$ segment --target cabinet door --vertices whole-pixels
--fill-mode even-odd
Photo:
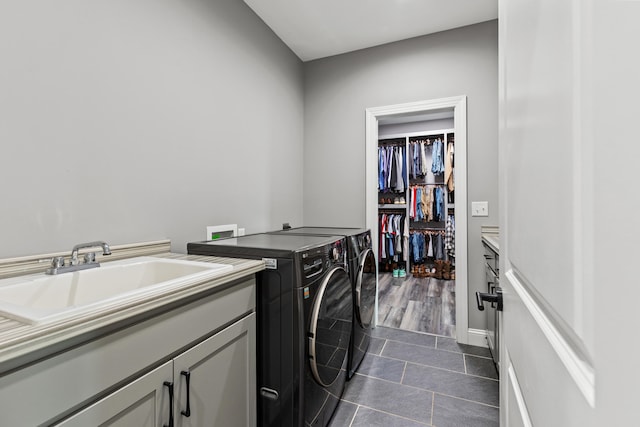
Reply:
[[[176,387],[175,412],[177,426],[202,426],[247,427],[256,425],[256,402],[255,313],[252,313],[199,344],[188,350],[174,359],[174,375]]]
[[[161,427],[169,424],[170,412],[169,391],[168,387],[164,386],[164,382],[171,382],[173,375],[173,366],[171,360],[147,374],[132,382],[67,419],[56,425],[67,427],[105,426],[138,427]]]

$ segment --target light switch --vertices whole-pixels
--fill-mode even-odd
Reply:
[[[488,208],[488,202],[486,201],[478,201],[476,202],[472,202],[471,207],[472,210],[471,215],[474,216],[487,216],[489,215]]]

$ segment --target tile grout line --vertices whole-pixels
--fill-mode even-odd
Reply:
[[[403,384],[404,377],[406,372],[407,364],[406,360],[404,363],[403,372],[400,380],[400,384]]]
[[[427,389],[409,384],[401,383],[377,377],[370,376],[361,374],[356,374],[364,377],[369,378],[388,383],[426,392],[438,394],[444,396],[462,400],[487,406],[492,407],[500,407],[491,404],[465,398],[444,393],[435,391],[430,389]],[[341,400],[354,404],[359,405],[359,403],[348,400],[341,398]],[[481,378],[490,380],[490,378],[480,377]],[[460,375],[465,375],[464,373]],[[459,372],[456,373],[460,374]]]
[[[356,409],[349,424],[349,427],[351,427],[352,426],[354,421],[355,421],[356,416],[360,407],[360,405],[358,405],[357,404]]]
[[[485,356],[477,355],[469,353],[461,353],[468,356],[469,356],[478,358],[487,360],[491,360],[493,359],[489,356]]]
[[[386,339],[384,339],[384,342],[382,348],[380,349],[380,353],[377,355],[381,356],[384,350],[384,349],[386,346],[388,340]]]
[[[454,354],[467,355],[480,358],[487,359],[491,359],[491,356],[486,356],[478,355],[461,351],[456,351],[445,349],[438,348],[437,346],[430,346],[404,341],[396,340],[398,339],[388,338],[375,337],[373,338],[381,339],[387,341],[391,341],[397,343],[405,344],[430,349],[437,350],[441,352],[453,353]],[[482,348],[484,347],[479,347]]]
[[[422,367],[425,367],[434,369],[438,369],[443,371],[455,373],[472,377],[490,380],[499,382],[499,378],[495,378],[474,374],[470,374],[466,372],[466,363],[463,354],[463,362],[465,371],[459,371],[452,369],[440,367],[439,366],[429,365],[423,363],[401,359],[387,355],[371,353],[374,356],[385,359],[404,362],[408,364],[409,363]],[[384,378],[376,377],[371,375],[363,374],[357,371],[355,372],[360,375],[373,378],[383,379]]]
[[[435,394],[454,399],[456,399],[488,407],[493,408],[500,409],[499,405],[494,405],[470,399],[460,397],[443,393],[439,392],[432,391],[433,394],[434,392],[434,397],[435,399]]]
[[[433,425],[433,418],[435,406],[435,392],[432,392],[432,400],[431,417],[430,424]]]
[[[380,327],[390,329],[397,331],[410,333],[419,335],[424,336],[431,336],[435,338],[439,338],[450,339],[454,340],[456,339],[455,335],[451,336],[447,336],[447,335],[428,332],[412,330],[404,329],[396,327],[390,326],[386,326],[382,324],[378,324],[377,327]]]
[[[406,384],[401,384],[403,386],[433,394],[434,400],[436,394],[442,396],[467,402],[491,408],[499,409],[501,407],[498,405],[494,405],[470,399],[460,397],[417,387]],[[340,400],[354,405],[359,407],[363,407],[390,414],[392,413],[388,412],[361,404],[353,401],[341,398]],[[392,381],[383,380],[397,385],[398,383],[390,382]],[[399,416],[399,415],[392,414],[392,415]]]
[[[467,366],[466,356],[467,355],[463,354],[463,361],[464,369],[464,373],[468,375]]]
[[[420,421],[401,415],[396,414],[377,408],[348,401],[344,401],[357,405],[356,412],[350,424],[351,427],[355,420],[355,416],[360,408],[366,408],[378,412],[398,418],[406,420],[419,424],[427,426],[431,426],[431,424],[428,424],[422,421]]]

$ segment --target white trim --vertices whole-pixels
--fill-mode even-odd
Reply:
[[[510,383],[513,390],[516,402],[519,410],[520,418],[524,427],[534,427],[530,419],[529,414],[522,392],[521,388],[519,383],[514,369],[510,359],[507,354],[507,360],[508,366],[507,375]]]
[[[487,335],[487,331],[485,330],[476,329],[472,328],[468,328],[468,340],[467,344],[475,346],[488,348]]]
[[[391,139],[404,138],[408,137],[409,138],[419,136],[423,136],[427,137],[431,135],[435,135],[451,133],[455,133],[455,128],[447,128],[445,129],[429,130],[425,131],[413,132],[408,132],[396,134],[385,135],[382,139]]]
[[[578,388],[585,398],[590,407],[595,408],[595,374],[592,367],[578,356],[571,346],[555,326],[552,321],[542,310],[513,272],[513,270],[509,270],[505,276],[520,298],[530,314],[550,344],[552,348],[565,367]]]
[[[467,213],[467,115],[466,95],[461,96],[371,108],[367,108],[365,112],[366,157],[365,168],[365,219],[366,227],[371,229],[373,247],[378,248],[378,237],[377,214],[378,201],[377,188],[377,171],[378,121],[383,118],[405,115],[439,109],[454,108],[454,121],[456,160],[455,177],[456,189],[455,196],[456,218],[456,233],[455,237],[456,257],[456,338],[459,343],[469,344],[468,316],[468,292]],[[375,317],[377,323],[378,311],[378,297],[376,294]]]

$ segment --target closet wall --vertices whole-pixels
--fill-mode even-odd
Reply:
[[[365,108],[463,95],[467,95],[467,118],[468,201],[485,200],[489,202],[489,217],[468,217],[469,327],[484,330],[485,316],[475,308],[474,292],[483,289],[484,277],[480,225],[498,223],[497,88],[498,71],[497,20],[305,63],[304,222],[309,225],[336,224],[347,226],[365,226]]]

